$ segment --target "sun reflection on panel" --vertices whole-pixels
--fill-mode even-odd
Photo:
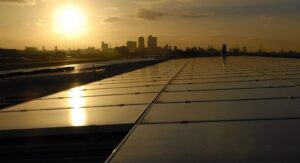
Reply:
[[[72,108],[70,111],[70,120],[72,125],[75,126],[82,126],[86,124],[86,110],[80,107],[84,106],[84,104],[85,102],[83,97],[84,93],[80,88],[75,88],[70,91],[70,95],[71,97],[69,101],[69,102],[72,107]]]

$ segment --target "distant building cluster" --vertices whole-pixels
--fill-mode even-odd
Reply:
[[[117,54],[122,53],[129,53],[133,54],[134,53],[139,53],[135,55],[139,55],[143,57],[159,57],[164,55],[164,49],[160,47],[158,47],[158,38],[151,35],[148,38],[147,42],[147,46],[145,46],[145,38],[143,37],[138,37],[138,40],[136,41],[132,41],[130,40],[126,42],[126,46],[116,47],[115,49]],[[102,42],[101,47],[102,52],[112,52],[114,49],[108,46],[108,43]]]
[[[121,46],[112,47],[112,45],[103,41],[101,43],[100,48],[90,47],[83,49],[70,49],[66,50],[60,49],[55,45],[53,50],[48,50],[43,46],[40,51],[37,47],[31,46],[26,46],[24,50],[10,49],[0,49],[0,58],[12,58],[17,57],[21,58],[28,57],[45,57],[49,58],[72,57],[100,57],[112,59],[115,58],[130,58],[153,57],[161,58],[180,57],[191,57],[214,56],[237,56],[241,55],[256,56],[266,56],[287,57],[291,57],[300,58],[300,54],[298,52],[292,51],[268,52],[264,51],[262,45],[260,45],[257,51],[251,52],[248,51],[246,46],[241,48],[237,47],[233,48],[229,48],[226,44],[217,48],[212,47],[214,46],[208,46],[207,48],[197,47],[187,48],[184,50],[179,49],[177,46],[171,46],[167,44],[163,47],[158,47],[158,37],[150,35],[146,38],[141,36],[136,39],[138,40],[128,40],[125,45]]]

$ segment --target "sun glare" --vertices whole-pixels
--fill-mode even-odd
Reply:
[[[68,6],[63,6],[59,8],[56,12],[54,16],[54,30],[55,32],[67,37],[74,37],[79,36],[86,32],[86,16],[82,9],[80,7],[73,5],[66,5]]]

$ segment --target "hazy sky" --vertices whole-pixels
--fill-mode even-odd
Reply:
[[[138,36],[147,36],[151,34],[159,37],[159,45],[163,46],[164,44],[176,45],[182,48],[188,46],[199,46],[206,47],[211,44],[218,48],[223,43],[228,43],[230,47],[242,47],[245,45],[250,49],[257,50],[261,44],[265,50],[280,50],[280,49],[300,51],[300,0],[0,0],[0,47],[5,48],[15,48],[22,49],[26,46],[36,46],[40,48],[44,45],[47,49],[53,49],[56,44],[62,48],[72,48],[94,46],[98,49],[102,40],[117,45],[122,45],[128,40],[137,40]],[[85,15],[86,19],[85,32],[75,37],[68,37],[66,33],[57,33],[54,29],[54,25],[57,21],[55,15],[60,8],[67,5],[77,6]]]

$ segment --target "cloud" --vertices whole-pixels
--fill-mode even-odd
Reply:
[[[186,18],[202,18],[214,16],[216,14],[213,12],[209,12],[205,13],[198,13],[186,14],[182,14],[181,17]]]
[[[36,4],[36,0],[0,0],[0,4],[10,4],[25,5],[32,5]]]
[[[34,24],[38,27],[44,28],[47,27],[47,26],[44,21],[45,20],[40,19]]]
[[[118,8],[116,7],[105,7],[104,10],[118,10]]]
[[[30,22],[22,22],[24,23],[19,23],[23,26],[24,26],[28,27],[32,25]]]
[[[143,4],[160,4],[165,2],[168,0],[137,0],[136,3]]]
[[[107,23],[113,23],[118,21],[121,19],[118,17],[111,17],[107,18],[102,22]]]
[[[137,15],[137,17],[145,20],[158,20],[160,18],[164,17],[165,15],[164,13],[150,10],[146,9],[142,9],[144,8],[140,9],[139,8]]]
[[[266,16],[259,16],[259,19],[265,21],[270,21],[270,22],[278,20],[274,17]]]
[[[194,0],[177,0],[177,2],[182,3],[189,3],[193,1]]]

